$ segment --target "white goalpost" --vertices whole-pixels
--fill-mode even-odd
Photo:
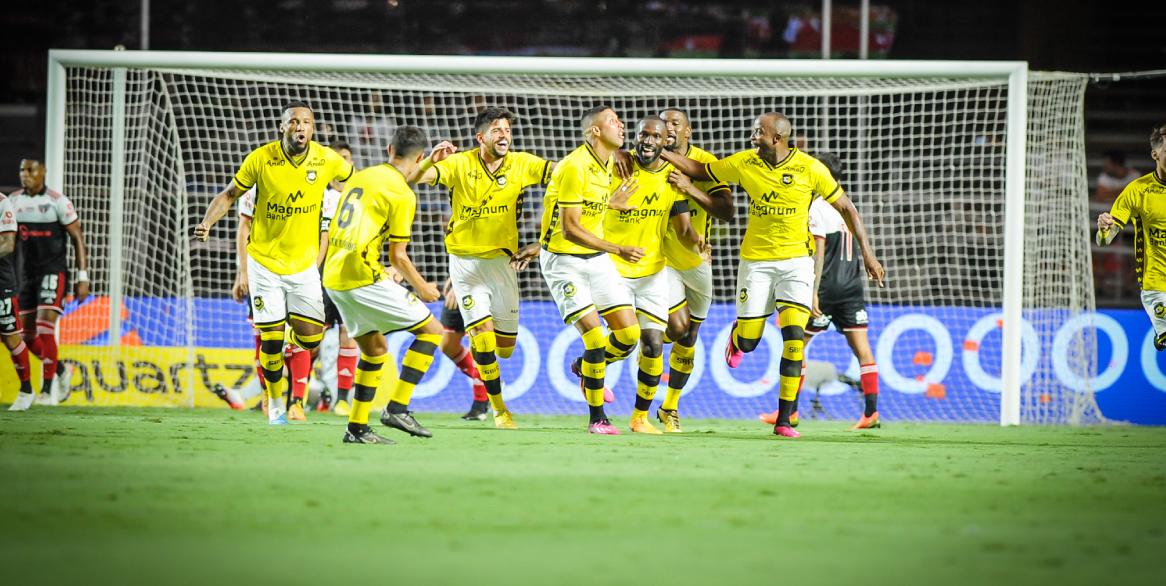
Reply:
[[[629,142],[637,119],[669,107],[683,108],[693,121],[693,143],[722,157],[746,148],[752,118],[765,111],[782,111],[792,120],[798,145],[811,153],[831,151],[844,161],[842,184],[860,209],[888,275],[887,289],[868,288],[872,343],[882,375],[880,410],[887,419],[1020,423],[1081,423],[1101,420],[1091,387],[1097,366],[1096,339],[1089,327],[1065,331],[1066,322],[1095,310],[1089,250],[1083,126],[1084,75],[1030,71],[1022,62],[626,59],[98,51],[50,51],[46,143],[47,184],[73,198],[90,239],[95,299],[73,311],[64,325],[85,333],[72,336],[61,354],[78,365],[73,392],[92,404],[211,405],[208,383],[235,384],[248,376],[250,339],[243,307],[227,298],[234,275],[234,214],[218,224],[209,243],[192,242],[189,231],[250,149],[276,138],[279,109],[293,98],[307,100],[317,113],[317,142],[350,144],[359,166],[374,164],[394,126],[422,125],[434,141],[450,139],[463,149],[475,148],[469,123],[482,105],[502,105],[517,113],[513,148],[557,160],[578,144],[577,115],[598,102],[612,105],[628,127]],[[777,402],[771,346],[780,346],[776,332],[733,373],[719,363],[719,337],[732,319],[736,256],[747,213],[713,227],[716,304],[702,333],[698,367],[681,407],[690,416],[749,417]],[[535,267],[520,275],[523,299],[520,351],[502,369],[517,412],[571,413],[582,407],[561,358],[572,351]],[[442,190],[418,185],[419,206],[410,253],[429,280],[444,281],[447,272],[441,229],[449,204]],[[418,409],[455,410],[468,404],[467,384],[440,357],[418,391]],[[850,418],[858,403],[842,382],[813,389],[825,417]],[[856,367],[839,335],[813,341],[806,356],[831,363],[843,374]],[[535,238],[542,190],[528,191],[521,227],[524,244]],[[608,380],[629,410],[634,366],[612,368]],[[745,210],[745,195],[737,190],[738,210]]]

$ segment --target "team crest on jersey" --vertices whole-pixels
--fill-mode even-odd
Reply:
[[[315,182],[318,176],[317,170],[308,170],[306,175],[306,179],[309,184],[311,184]]]
[[[789,185],[793,183],[793,174],[786,173],[782,175],[781,181],[785,185]]]
[[[467,310],[471,309],[474,305],[474,301],[471,295],[467,295],[462,298],[462,307]]]
[[[253,306],[256,311],[262,311],[265,305],[262,296],[257,296],[253,298]]]
[[[1161,303],[1157,303],[1154,307],[1154,313],[1156,317],[1161,319],[1166,317],[1166,305]]]
[[[748,297],[748,291],[745,287],[740,290],[739,297],[739,301],[743,303],[747,301]]]
[[[576,286],[572,283],[567,283],[563,288],[563,293],[566,298],[571,298],[575,295],[577,291]]]
[[[500,176],[498,177],[497,178],[497,184],[499,187],[503,187],[507,184],[507,180],[505,176]]]

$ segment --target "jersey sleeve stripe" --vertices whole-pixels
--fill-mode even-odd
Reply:
[[[713,181],[717,183],[724,183],[720,179],[716,177],[715,173],[712,171],[711,164],[707,163],[703,165],[706,172]]]
[[[544,167],[543,167],[541,184],[544,185],[548,184],[550,180],[552,172],[551,161],[544,161]]]
[[[560,207],[569,207],[582,206],[584,201],[572,201],[568,202],[560,201],[556,203]]]
[[[827,195],[822,198],[828,203],[833,203],[841,194],[841,185],[836,184],[834,189]]]
[[[388,238],[390,242],[406,242],[410,241],[411,237],[410,236],[394,235],[390,234]]]
[[[341,178],[337,178],[336,180],[342,183],[348,181],[355,173],[355,165],[349,165],[349,173],[345,177]]]
[[[709,190],[708,194],[711,195],[723,191],[727,192],[731,190],[727,184],[723,183],[719,183],[714,186]]]
[[[234,177],[233,180],[236,186],[245,191],[250,190],[255,185],[246,185],[240,181],[238,177]]]

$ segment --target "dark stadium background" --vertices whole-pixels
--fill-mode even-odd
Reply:
[[[791,19],[816,14],[822,2],[693,1],[499,0],[495,1],[447,0],[150,0],[149,48],[155,50],[520,55],[746,58],[817,58],[818,36],[789,34]],[[1136,10],[1131,2],[981,0],[974,2],[914,0],[872,0],[872,59],[1027,60],[1031,69],[1106,73],[1166,68],[1166,39],[1154,9]],[[8,1],[2,16],[5,49],[0,53],[0,164],[12,172],[0,174],[0,190],[15,190],[20,156],[43,151],[47,52],[49,48],[110,49],[120,45],[131,51],[141,47],[140,1]],[[1125,150],[1131,165],[1143,172],[1152,168],[1146,143],[1151,126],[1165,122],[1166,78],[1099,82],[1091,85],[1086,97],[1087,152],[1091,193],[1105,150]],[[1097,265],[1098,306],[1139,306],[1130,253]],[[856,57],[858,1],[834,2],[834,58]],[[1096,201],[1094,214],[1107,206]]]

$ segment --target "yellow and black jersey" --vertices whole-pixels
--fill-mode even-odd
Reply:
[[[683,245],[674,230],[670,228],[664,240],[663,250],[667,265],[680,270],[688,270],[698,266],[704,261],[698,251]],[[690,216],[690,221],[696,233],[707,240],[712,220],[707,211],[686,195]],[[691,145],[685,156],[701,163],[705,164],[717,161],[716,157],[707,151]],[[728,185],[722,182],[710,181],[698,181],[693,184],[706,193],[711,195],[719,191],[729,191]]]
[[[518,222],[524,190],[531,186],[545,184],[550,178],[551,163],[534,155],[522,152],[511,152],[504,156],[499,166],[494,172],[490,172],[478,149],[454,154],[434,165],[437,175],[432,184],[440,184],[449,189],[452,212],[446,231],[445,246],[450,254],[486,258],[513,254],[519,247]]]
[[[610,155],[606,161],[600,160],[589,144],[585,143],[555,165],[544,198],[544,207],[541,222],[541,246],[550,252],[559,254],[590,255],[600,252],[571,242],[564,237],[560,215],[563,207],[581,207],[581,226],[597,236],[603,238],[603,221],[609,198],[616,183],[613,177],[613,162]]]
[[[675,168],[670,164],[665,164],[655,171],[645,168],[633,157],[633,176],[637,183],[637,191],[628,198],[628,205],[636,208],[624,211],[609,210],[604,217],[603,228],[604,238],[610,242],[623,246],[636,246],[644,249],[644,255],[638,263],[629,263],[616,255],[610,255],[619,273],[626,278],[637,278],[655,274],[664,268],[665,260],[662,248],[667,234],[671,231],[671,218],[676,215],[689,212],[689,203],[684,194],[673,187],[668,181],[669,173]]]
[[[385,278],[385,270],[380,260],[384,242],[409,242],[416,209],[416,196],[398,169],[386,163],[359,171],[347,182],[336,213],[330,225],[327,254],[323,271],[323,287],[335,290],[348,290],[372,284]]]
[[[749,213],[745,235],[740,248],[740,257],[749,260],[780,260],[813,255],[814,243],[808,228],[810,206],[814,198],[819,196],[830,204],[845,193],[824,164],[794,147],[784,159],[773,165],[766,161],[754,150],[747,150],[705,165],[707,172],[714,180],[740,185],[746,192],[750,200]]]
[[[324,192],[331,180],[346,181],[353,175],[354,167],[334,151],[313,141],[309,142],[304,157],[298,162],[288,157],[278,140],[255,149],[248,155],[234,177],[234,182],[239,189],[246,191],[255,188],[254,216],[247,251],[249,256],[274,273],[285,275],[295,274],[314,266],[319,253],[320,227]]]
[[[1149,291],[1166,291],[1166,184],[1152,172],[1129,183],[1117,197],[1110,212],[1115,221],[1115,230],[1120,231],[1126,224],[1131,224],[1135,235],[1135,252],[1136,270],[1142,289]]]

